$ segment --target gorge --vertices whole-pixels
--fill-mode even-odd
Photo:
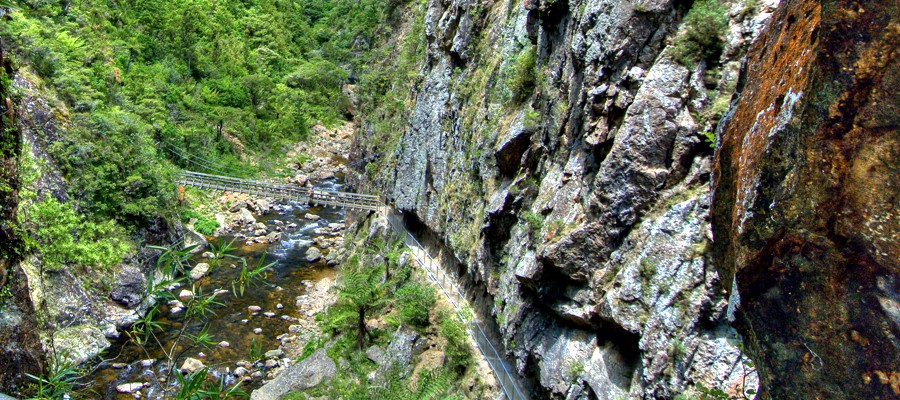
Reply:
[[[24,398],[190,398],[239,397],[234,384],[252,398],[515,398],[476,345],[469,321],[477,321],[527,398],[594,399],[893,398],[900,395],[900,266],[898,93],[899,6],[896,1],[726,0],[521,0],[175,1],[163,4],[129,1],[62,2],[23,0],[2,11],[3,109],[0,156],[0,392]],[[467,306],[455,308],[424,270],[419,255],[404,248],[384,211],[345,211],[177,186],[181,169],[301,187],[374,194],[461,292]],[[157,299],[146,294],[165,279],[158,267],[185,246],[197,253],[184,259],[184,282],[196,297]],[[142,354],[130,345],[147,327],[160,335],[188,332],[160,348],[183,348],[178,357]],[[212,312],[187,322],[171,310],[191,305],[222,289]],[[61,376],[78,378],[58,392],[46,391],[38,384],[59,371],[60,357],[81,366]],[[254,286],[240,268],[241,256],[251,267],[266,253],[275,264]],[[226,259],[212,253],[233,237],[239,247]],[[187,280],[201,263],[211,268],[210,276]],[[203,371],[193,394],[184,390],[197,371]],[[211,332],[211,348],[193,340]],[[187,358],[203,366],[184,369]]]

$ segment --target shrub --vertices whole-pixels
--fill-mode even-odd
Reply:
[[[77,213],[70,205],[61,203],[50,196],[43,200],[28,207],[27,212],[31,237],[31,243],[40,252],[45,266],[52,270],[58,270],[68,263],[94,267],[107,268],[119,263],[132,248],[124,238],[124,231],[111,221],[97,222],[89,221]]]
[[[467,340],[468,335],[462,322],[446,311],[441,316],[439,330],[442,335],[447,339],[447,344],[445,350],[448,362],[448,366],[458,371],[463,370],[468,366],[472,357],[471,348]]]
[[[691,66],[701,59],[712,60],[718,58],[724,46],[723,37],[726,33],[728,22],[725,8],[716,0],[697,0],[684,19],[683,24],[684,28],[682,33],[675,40],[672,55],[675,61],[686,66]]]
[[[511,90],[514,101],[520,101],[526,98],[533,91],[536,81],[536,73],[537,61],[536,46],[530,45],[522,49],[515,58],[506,72],[506,86]]]
[[[436,293],[434,288],[417,282],[411,282],[404,285],[397,290],[396,294],[398,311],[401,322],[418,327],[424,327],[428,325],[429,313],[436,303],[437,299]]]
[[[185,223],[189,222],[192,218],[199,218],[200,214],[195,211],[191,209],[187,209],[182,212],[181,217],[181,223]]]
[[[220,225],[217,220],[204,217],[199,217],[197,221],[194,225],[194,229],[199,233],[206,235],[212,235],[215,231]]]
[[[521,214],[523,220],[526,222],[530,232],[534,237],[540,232],[543,227],[544,222],[544,218],[541,214],[534,212],[530,211],[526,211]]]

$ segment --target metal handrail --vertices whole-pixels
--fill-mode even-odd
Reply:
[[[294,201],[303,202],[308,204],[343,207],[372,211],[377,211],[381,205],[380,197],[371,195],[316,189],[306,189],[295,186],[275,183],[188,171],[183,171],[177,183],[202,189],[236,192],[278,200],[288,199]]]
[[[427,252],[424,247],[405,227],[402,223],[396,220],[397,216],[385,206],[383,210],[389,223],[396,233],[400,235],[404,243],[410,250],[415,258],[417,263],[425,272],[429,279],[433,281],[440,289],[448,300],[454,307],[458,315],[465,320],[467,315],[462,302],[466,300],[458,286],[449,290],[446,284],[448,276],[442,268],[438,268],[435,261]],[[521,385],[505,359],[493,344],[478,321],[476,316],[472,312],[472,320],[467,324],[477,347],[498,379],[501,389],[508,399],[514,399],[527,400],[528,398],[521,389]],[[422,253],[421,260],[416,249]],[[441,275],[440,280],[435,274]],[[426,264],[431,263],[431,268]],[[451,277],[450,282],[454,282]]]

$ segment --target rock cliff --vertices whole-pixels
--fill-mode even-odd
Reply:
[[[740,338],[726,320],[727,296],[710,261],[709,192],[711,149],[703,137],[716,123],[715,106],[726,110],[744,53],[768,19],[776,3],[722,2],[724,43],[717,53],[693,62],[674,61],[679,37],[690,29],[680,24],[690,6],[676,1],[617,2],[600,0],[567,1],[428,1],[407,13],[402,33],[424,35],[424,42],[413,54],[398,50],[386,65],[417,60],[408,76],[413,83],[400,102],[399,122],[386,117],[396,105],[363,106],[355,157],[368,161],[366,184],[378,188],[455,268],[483,317],[496,322],[496,332],[537,398],[668,398],[703,385],[735,394],[756,388],[756,375],[740,348]],[[387,45],[409,42],[401,36]]]
[[[765,389],[772,398],[838,398],[892,398],[900,395],[900,269],[900,224],[897,219],[900,204],[900,130],[900,99],[895,88],[900,87],[898,2],[796,1],[785,1],[748,55],[734,107],[723,120],[714,170],[713,225],[716,265],[738,307],[736,324],[755,360]]]
[[[28,282],[20,264],[23,258],[23,244],[16,222],[16,213],[19,201],[20,180],[18,174],[19,159],[22,154],[22,140],[19,132],[15,125],[15,112],[9,92],[10,77],[14,74],[10,64],[5,58],[0,44],[0,97],[3,101],[3,116],[0,120],[0,391],[15,394],[21,389],[26,381],[26,373],[39,374],[43,359]]]

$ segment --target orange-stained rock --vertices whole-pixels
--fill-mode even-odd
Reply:
[[[713,227],[715,260],[727,289],[740,296],[736,323],[759,370],[764,392],[774,398],[895,398],[900,388],[889,379],[871,379],[900,369],[900,132],[900,3],[893,0],[872,2],[784,0],[758,42],[751,48],[742,74],[737,103],[721,122],[714,171]]]

